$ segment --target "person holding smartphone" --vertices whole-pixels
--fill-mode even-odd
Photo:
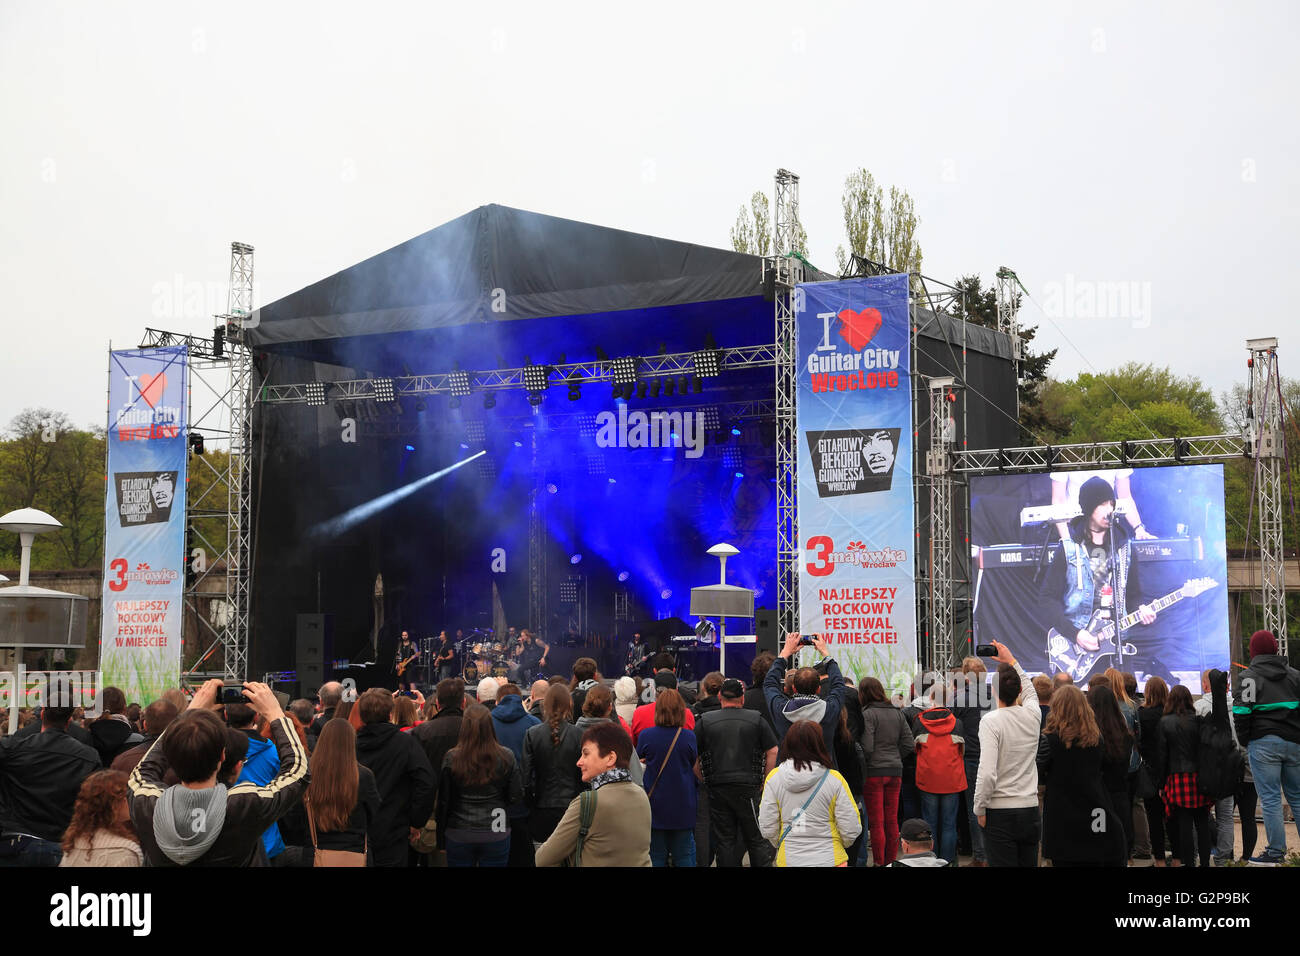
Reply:
[[[825,641],[818,635],[801,636],[798,632],[791,632],[787,637],[782,652],[769,669],[763,683],[764,696],[778,739],[783,740],[793,724],[808,719],[821,726],[826,750],[831,755],[832,769],[838,769],[834,761],[834,739],[838,730],[840,713],[848,696],[840,669]],[[797,650],[811,644],[823,658],[827,683],[830,689],[824,698],[819,695],[822,676],[814,667],[800,667],[793,674],[793,695],[787,695],[784,690],[785,677]]]
[[[1037,763],[1041,718],[1037,695],[1028,676],[1004,644],[992,642],[997,653],[991,658],[1000,664],[995,676],[998,708],[979,721],[980,755],[973,802],[978,825],[984,829],[984,848],[989,866],[1037,867],[1041,824],[1038,807],[1038,772]]]

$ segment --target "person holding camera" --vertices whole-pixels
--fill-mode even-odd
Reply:
[[[791,632],[787,638],[781,654],[772,664],[763,681],[764,695],[778,740],[783,740],[796,722],[811,721],[821,726],[826,751],[831,754],[831,765],[834,769],[834,741],[839,725],[839,717],[847,696],[841,672],[825,641],[816,635],[803,637],[797,632]],[[828,690],[824,698],[818,695],[822,684],[822,674],[812,667],[803,667],[793,672],[793,695],[787,695],[784,690],[787,671],[801,646],[813,646],[823,657]]]
[[[279,760],[278,774],[267,784],[240,783],[230,787],[218,782],[218,773],[226,759],[228,728],[217,714],[223,682],[215,678],[205,683],[190,702],[188,708],[169,725],[129,777],[131,819],[149,866],[250,866],[260,858],[262,834],[301,799],[309,780],[307,751],[269,686],[259,682],[244,682],[242,693],[251,708],[267,720]],[[175,770],[181,782],[167,788],[162,784],[168,768]]]

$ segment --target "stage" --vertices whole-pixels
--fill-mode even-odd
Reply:
[[[620,676],[631,622],[687,618],[690,588],[717,582],[717,564],[705,551],[723,541],[740,549],[727,565],[728,583],[754,590],[756,607],[776,607],[777,490],[772,300],[763,294],[761,258],[495,206],[485,206],[258,310],[250,338],[256,349],[254,573],[250,656],[253,672],[289,669],[297,663],[293,636],[299,614],[327,615],[333,624],[332,659],[389,661],[401,629],[419,640],[447,632],[528,627],[559,652],[561,636],[574,633],[607,676]],[[975,448],[1015,443],[1015,385],[1010,340],[1000,333],[917,308],[913,368],[922,375],[963,373],[973,387],[961,394],[961,440]],[[401,390],[427,373],[452,374],[470,373],[453,394],[358,394],[349,382],[390,376]],[[630,369],[627,386],[586,383],[576,362]],[[497,388],[491,369],[535,369],[530,388]],[[572,662],[566,647],[549,670],[566,673]],[[755,633],[753,620],[733,620],[732,633]],[[718,357],[718,374],[699,374],[709,353]],[[928,443],[928,427],[919,415],[917,449]],[[685,373],[672,356],[694,356]],[[835,278],[809,268],[809,282]],[[313,398],[304,383],[324,383]]]

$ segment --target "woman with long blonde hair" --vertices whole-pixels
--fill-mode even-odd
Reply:
[[[1064,685],[1054,692],[1038,759],[1039,781],[1044,785],[1043,854],[1054,867],[1125,865],[1126,842],[1122,825],[1102,780],[1103,753],[1101,735],[1093,709],[1081,690],[1072,685]]]

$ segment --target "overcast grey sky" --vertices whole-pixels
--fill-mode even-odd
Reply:
[[[1279,335],[1283,373],[1300,374],[1285,284],[1300,260],[1296,5],[1277,3],[887,3],[568,5],[541,4],[70,2],[0,0],[0,283],[4,324],[0,424],[28,405],[63,409],[79,424],[103,423],[108,346],[133,347],[145,326],[211,333],[210,312],[224,310],[231,239],[255,244],[259,302],[268,302],[487,202],[722,247],[739,206],[782,165],[800,174],[802,213],[815,263],[829,269],[844,233],[838,201],[845,176],[860,165],[915,197],[926,274],[945,279],[1012,266],[1035,298],[1022,312],[1046,346],[1063,345],[1053,372],[1065,378],[1088,367],[1062,332],[1100,369],[1131,359],[1164,363],[1222,389],[1243,380],[1246,336]]]

